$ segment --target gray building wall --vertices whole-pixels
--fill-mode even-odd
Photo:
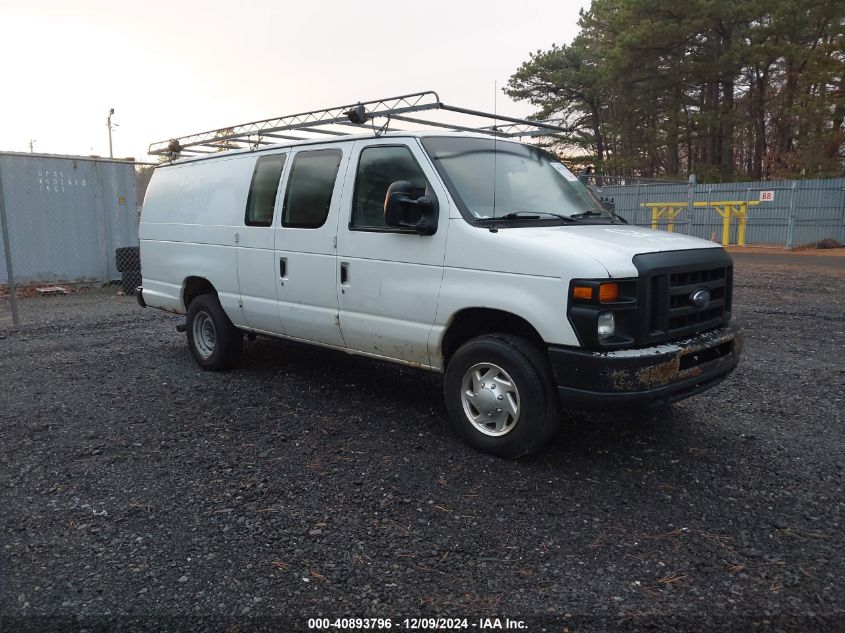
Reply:
[[[105,282],[121,278],[114,260],[115,248],[122,246],[136,246],[138,242],[138,206],[134,165],[130,162],[70,156],[0,152],[0,181],[8,226],[9,242],[15,282],[19,284],[38,282]],[[6,260],[2,241],[0,241],[0,284],[7,284]]]

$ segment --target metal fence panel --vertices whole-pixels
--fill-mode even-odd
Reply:
[[[134,164],[123,161],[33,154],[3,153],[0,157],[0,169],[14,276],[16,284],[55,282],[109,282],[122,277],[115,264],[115,248],[122,246],[138,246],[136,185]],[[0,284],[6,285],[7,275],[5,259],[0,257]]]
[[[6,282],[7,286],[4,288],[0,279],[0,336],[5,336],[5,332],[13,325],[17,325],[19,320],[17,308],[16,291],[12,274],[7,274]],[[8,273],[12,268],[10,243],[3,190],[2,173],[0,173],[0,258]]]
[[[652,210],[642,205],[653,203],[688,203],[687,208],[678,215],[674,222],[675,231],[707,239],[722,239],[722,219],[709,204],[728,201],[751,201],[747,211],[746,244],[771,244],[792,247],[829,238],[845,243],[845,178],[811,180],[700,184],[693,186],[683,183],[640,183],[594,186],[596,193],[602,197],[613,199],[617,213],[632,223],[641,226],[652,226]],[[730,231],[730,243],[735,244],[739,238],[737,221],[732,221]],[[761,201],[761,192],[771,192],[771,199]],[[664,229],[668,227],[667,219],[661,219],[657,226]]]

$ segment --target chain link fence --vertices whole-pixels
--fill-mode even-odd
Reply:
[[[82,157],[16,153],[0,153],[0,328],[1,332],[28,320],[27,299],[73,293],[86,288],[111,286],[132,292],[140,282],[140,264],[138,254],[138,231],[139,205],[136,164],[130,161]]]
[[[766,245],[793,248],[829,240],[845,244],[845,178],[831,179],[704,184],[672,183],[644,180],[630,180],[591,176],[582,179],[602,198],[612,203],[617,213],[636,226],[659,228],[736,245]]]

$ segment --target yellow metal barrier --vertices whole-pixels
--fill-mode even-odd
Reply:
[[[730,242],[730,226],[735,217],[738,222],[737,245],[745,247],[745,240],[747,224],[747,212],[749,206],[759,205],[761,201],[753,200],[746,201],[726,201],[694,202],[693,207],[712,207],[723,219],[722,237],[721,244],[727,246]],[[659,202],[655,203],[644,203],[640,205],[651,209],[651,229],[658,229],[660,219],[666,219],[668,232],[674,232],[674,221],[689,205],[685,202],[676,202],[668,203]]]
[[[667,219],[667,232],[674,232],[674,221],[679,214],[687,208],[687,202],[681,203],[644,203],[640,206],[650,208],[652,213],[652,218],[651,229],[657,229],[661,218]]]
[[[732,201],[698,202],[693,203],[695,207],[712,207],[723,218],[722,242],[723,247],[729,245],[730,241],[730,229],[731,223],[734,218],[738,219],[737,245],[741,246],[745,246],[748,207],[761,204],[755,200],[747,201]]]

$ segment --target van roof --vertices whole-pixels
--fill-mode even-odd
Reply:
[[[528,138],[559,138],[570,133],[571,129],[563,119],[530,120],[474,110],[445,104],[434,90],[415,93],[261,120],[189,135],[151,144],[148,153],[169,159],[218,157],[223,151],[227,154],[257,151],[335,140],[351,140],[387,136],[396,137],[465,134],[511,139]],[[366,135],[359,132],[370,127],[372,131]],[[427,113],[423,119],[419,112]],[[409,125],[417,129],[407,129]]]

